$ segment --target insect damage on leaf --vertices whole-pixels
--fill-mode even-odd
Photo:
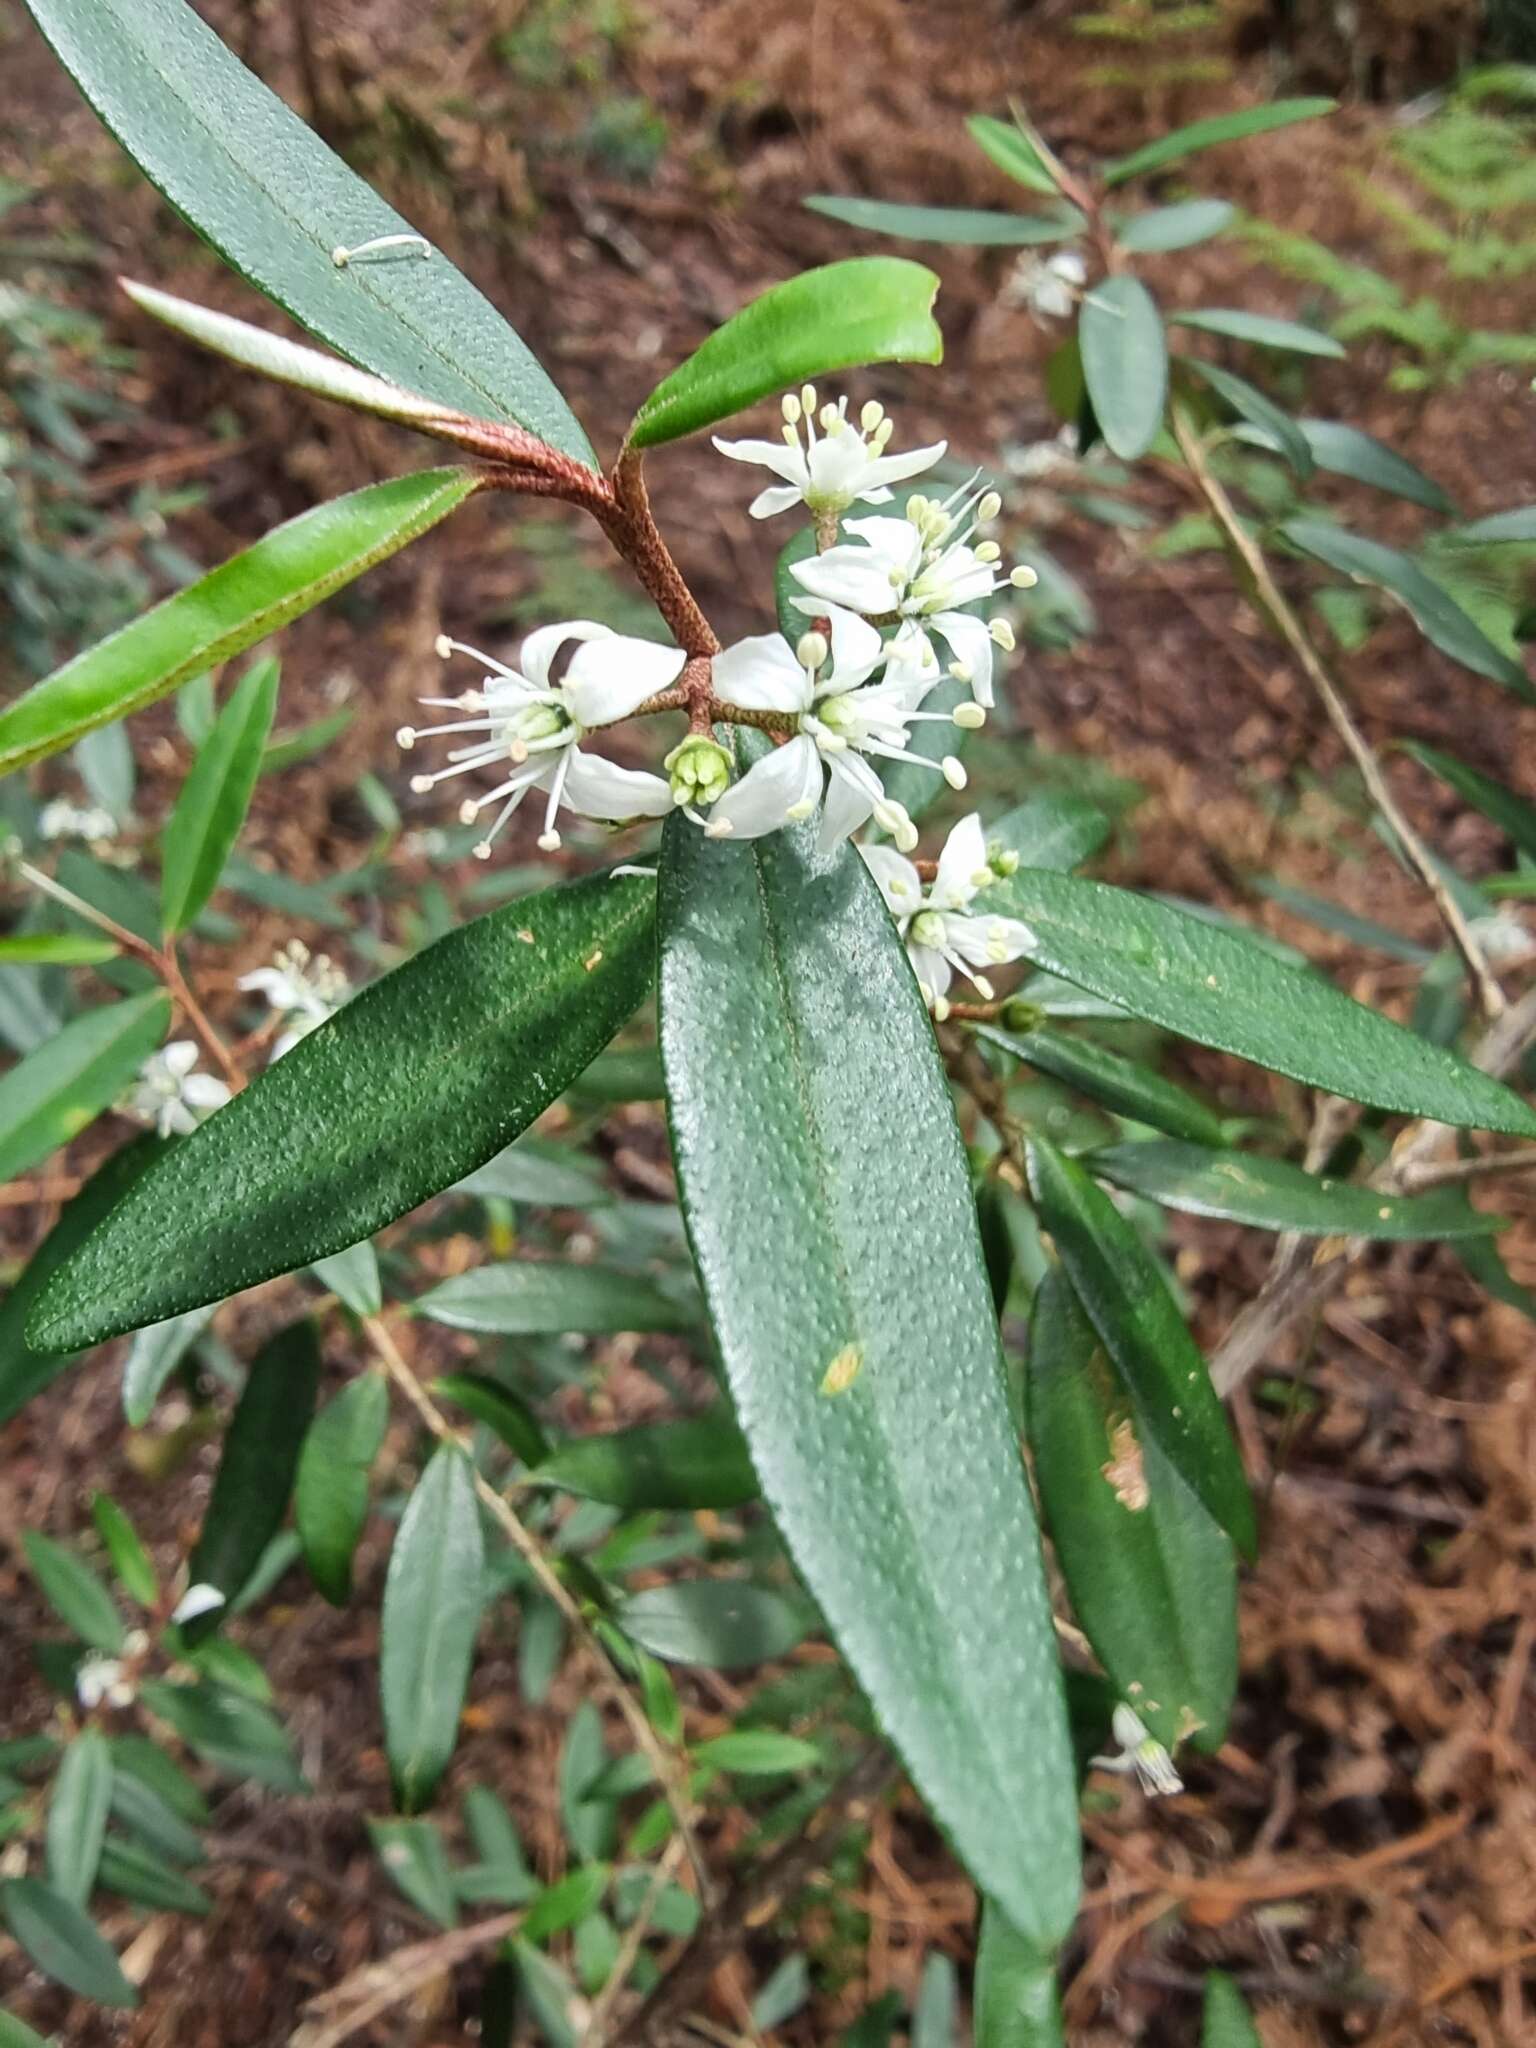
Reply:
[[[839,1351],[830,1362],[821,1381],[820,1390],[823,1395],[833,1397],[849,1391],[861,1370],[864,1356],[862,1347],[856,1344],[849,1344]]]
[[[1111,1487],[1118,1502],[1131,1512],[1140,1512],[1149,1505],[1150,1495],[1141,1446],[1131,1420],[1123,1417],[1114,1424],[1110,1438],[1111,1456],[1101,1467],[1102,1476]]]

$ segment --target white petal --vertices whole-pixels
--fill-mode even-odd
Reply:
[[[783,441],[753,440],[729,441],[712,436],[713,447],[720,453],[732,460],[762,465],[795,487],[795,497],[800,497],[808,480],[808,472],[804,451]]]
[[[822,818],[820,845],[823,851],[829,851],[866,823],[883,795],[883,786],[874,771],[856,753],[832,755],[828,760],[829,778]]]
[[[596,621],[578,620],[539,628],[524,639],[519,659],[521,673],[536,689],[548,688],[550,670],[559,651],[568,640],[589,641],[611,636],[611,629]]]
[[[611,822],[642,816],[655,817],[668,815],[673,807],[669,783],[659,776],[621,766],[606,759],[577,749],[572,753],[563,793],[566,806],[584,816]]]
[[[946,936],[953,950],[971,966],[982,969],[1020,959],[1033,941],[1033,935],[1025,924],[1015,919],[983,915],[947,915],[945,919]]]
[[[210,1074],[194,1073],[186,1077],[181,1090],[183,1100],[194,1109],[211,1112],[225,1105],[230,1099],[230,1090],[223,1081]]]
[[[179,1625],[222,1607],[226,1604],[226,1594],[218,1588],[206,1583],[199,1583],[189,1587],[175,1609],[171,1617],[172,1622]]]
[[[947,451],[947,441],[942,441],[924,448],[898,455],[886,455],[875,459],[868,465],[867,476],[871,484],[884,485],[909,479],[934,465]],[[870,496],[867,490],[863,495]]]
[[[922,557],[923,537],[915,525],[905,518],[889,515],[873,515],[844,521],[844,530],[855,536],[881,557],[885,569],[900,571],[906,580],[915,574]]]
[[[956,659],[969,673],[969,683],[975,702],[990,709],[994,700],[992,680],[994,645],[986,622],[967,613],[946,611],[935,615],[928,624],[945,639]]]
[[[828,607],[832,664],[831,676],[821,695],[828,690],[839,692],[855,687],[864,682],[883,658],[884,645],[879,631],[858,615],[840,606]]]
[[[957,824],[951,831],[940,854],[931,899],[932,906],[941,910],[963,910],[977,893],[976,877],[986,869],[986,844],[979,813],[972,813]]]
[[[564,696],[577,723],[585,728],[601,726],[627,717],[647,698],[671,685],[687,662],[683,650],[633,638],[609,635],[579,647],[570,664],[563,683]]]
[[[877,883],[888,908],[901,921],[909,918],[921,907],[922,883],[915,866],[907,857],[884,845],[861,844],[857,849]]]
[[[743,839],[763,836],[789,823],[791,810],[819,801],[822,785],[822,762],[813,741],[801,734],[758,761],[713,805],[709,814],[709,826],[730,823],[729,837]]]
[[[782,633],[747,637],[714,656],[711,670],[716,697],[746,708],[795,714],[809,708],[813,690],[806,673]]]
[[[881,615],[895,609],[899,594],[881,557],[871,549],[846,544],[791,565],[790,573],[812,596],[864,613]]]
[[[944,996],[951,984],[952,974],[948,961],[939,953],[928,947],[909,943],[907,949],[908,955],[919,983],[927,988],[933,998]]]
[[[802,492],[793,485],[776,485],[767,487],[752,501],[748,509],[750,516],[756,519],[764,519],[790,509],[803,502]]]
[[[912,690],[911,704],[913,709],[940,679],[942,674],[934,648],[926,632],[914,621],[908,621],[887,646],[887,664],[885,680],[888,684],[904,686]]]
[[[174,1041],[164,1047],[159,1057],[167,1074],[178,1079],[188,1074],[197,1063],[199,1056],[199,1049],[194,1041]]]

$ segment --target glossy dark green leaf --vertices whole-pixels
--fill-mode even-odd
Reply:
[[[803,1640],[807,1629],[800,1611],[776,1592],[739,1581],[701,1579],[643,1590],[621,1602],[616,1615],[626,1634],[653,1656],[667,1662],[730,1670],[745,1668],[781,1657]]]
[[[309,1573],[325,1599],[340,1607],[350,1598],[353,1557],[368,1514],[370,1470],[382,1446],[388,1419],[388,1386],[379,1371],[366,1372],[347,1385],[320,1412],[307,1429],[298,1461],[294,1489],[295,1519]]]
[[[1343,359],[1348,351],[1332,335],[1303,324],[1241,309],[1219,308],[1201,308],[1170,314],[1170,321],[1178,325],[1283,351],[1337,359]]]
[[[812,211],[851,226],[903,238],[957,246],[1036,246],[1062,241],[1084,232],[1087,222],[1076,208],[1065,208],[1055,215],[1033,215],[972,209],[907,204],[848,196],[817,195],[802,202]]]
[[[1056,181],[1039,149],[1019,126],[984,115],[973,115],[967,119],[966,126],[973,139],[996,166],[1029,189],[1054,196],[1059,192]]]
[[[1286,412],[1246,380],[1218,365],[1199,358],[1181,358],[1186,367],[1199,375],[1233,412],[1259,430],[1284,458],[1299,478],[1305,479],[1312,474],[1313,460],[1308,442],[1298,426]]]
[[[231,1600],[248,1580],[272,1536],[283,1521],[303,1441],[313,1411],[320,1375],[319,1345],[314,1324],[304,1319],[276,1333],[255,1357],[228,1428],[206,1515],[189,1567],[192,1584],[214,1587]],[[213,1630],[223,1609],[185,1625],[189,1642]]]
[[[1496,646],[1453,598],[1405,553],[1321,519],[1293,518],[1283,522],[1279,531],[1298,549],[1352,580],[1377,586],[1401,601],[1430,642],[1451,658],[1529,700],[1536,696],[1522,666]]]
[[[1337,991],[1319,977],[1276,960],[1251,939],[1124,890],[1077,878],[1023,869],[988,894],[988,907],[1023,920],[1030,930],[1026,956],[1044,969],[1176,1034],[1229,1052],[1320,1089],[1379,1107],[1459,1125],[1536,1136],[1536,1116],[1519,1098],[1456,1056],[1423,1041]]]
[[[542,1261],[523,1261],[478,1267],[440,1284],[412,1304],[415,1312],[454,1328],[484,1333],[523,1334],[576,1332],[594,1334],[618,1331],[677,1331],[691,1327],[696,1318],[643,1278],[603,1267]]]
[[[286,1793],[301,1794],[308,1790],[282,1726],[263,1705],[204,1678],[189,1684],[150,1679],[141,1685],[141,1700],[150,1713],[166,1721],[201,1759],[222,1774],[238,1779],[249,1779]]]
[[[1331,98],[1311,97],[1275,101],[1229,114],[1207,118],[1171,131],[1131,153],[1106,165],[1102,173],[1105,184],[1111,187],[1206,149],[1333,112],[1338,103]]]
[[[653,391],[636,416],[628,440],[641,449],[697,432],[746,408],[765,396],[798,387],[803,381],[851,367],[886,361],[939,362],[943,341],[930,310],[940,282],[933,272],[905,258],[857,258],[804,272],[763,293],[715,332]]]
[[[1195,199],[1153,209],[1121,221],[1116,228],[1116,237],[1122,247],[1134,253],[1163,253],[1188,247],[1205,241],[1222,232],[1236,217],[1237,210],[1230,202],[1214,199]]]
[[[0,1913],[15,1940],[44,1974],[78,1995],[113,2008],[134,2008],[140,2003],[138,1992],[123,1974],[116,1955],[81,1909],[36,1879],[22,1877],[0,1883]]]
[[[153,184],[231,266],[352,362],[409,389],[479,416],[514,420],[584,463],[592,460],[585,436],[549,379],[499,313],[437,249],[426,262],[413,250],[380,252],[338,267],[332,252],[410,228],[221,43],[184,0],[28,0],[35,20],[94,108]]]
[[[408,1502],[391,1554],[380,1622],[380,1677],[386,1745],[398,1804],[409,1814],[428,1800],[452,1754],[472,1660],[483,1600],[484,1544],[470,1468],[462,1453],[446,1445],[435,1452]]]
[[[155,1853],[118,1837],[108,1837],[103,1845],[97,1881],[105,1889],[140,1905],[202,1917],[211,1913],[214,1904],[208,1893]]]
[[[379,1819],[368,1817],[367,1826],[376,1854],[396,1886],[407,1898],[440,1927],[451,1928],[459,1924],[458,1904],[443,1836],[435,1822],[423,1819]]]
[[[29,1399],[69,1367],[76,1353],[34,1349],[24,1335],[26,1321],[50,1274],[65,1262],[163,1149],[163,1140],[146,1132],[112,1155],[65,1205],[58,1221],[0,1305],[0,1425],[16,1415]]]
[[[743,1436],[725,1416],[704,1417],[642,1426],[564,1441],[530,1475],[537,1481],[627,1510],[725,1508],[757,1499],[759,1490]]]
[[[1452,545],[1485,546],[1536,542],[1536,505],[1526,505],[1488,515],[1459,527],[1445,537]]]
[[[84,1728],[65,1749],[49,1797],[46,1831],[47,1871],[50,1889],[79,1908],[86,1905],[92,1890],[104,1840],[111,1795],[113,1767],[106,1739],[96,1728]]]
[[[570,1093],[599,1102],[618,1102],[660,1100],[665,1091],[658,1049],[648,1047],[614,1048],[601,1055],[571,1084]]]
[[[34,1313],[33,1341],[76,1346],[163,1319],[349,1247],[484,1162],[524,1129],[595,1055],[643,998],[652,973],[653,884],[601,874],[526,898],[453,932],[360,992],[154,1167],[51,1283]]]
[[[111,1596],[93,1571],[68,1548],[34,1529],[22,1531],[22,1546],[31,1571],[47,1601],[69,1628],[93,1648],[111,1656],[121,1651],[125,1630]]]
[[[96,1493],[91,1502],[92,1518],[106,1548],[117,1580],[130,1597],[147,1607],[153,1607],[159,1598],[159,1584],[152,1562],[129,1517],[119,1505],[103,1493]]]
[[[739,847],[709,841],[676,818],[666,827],[661,882],[661,1018],[674,1152],[691,1241],[742,1428],[778,1526],[860,1681],[965,1863],[1047,1942],[1063,1933],[1075,1908],[1077,1847],[1057,1664],[1029,1495],[1011,1425],[968,1172],[930,1022],[873,881],[851,848],[818,856],[813,833],[797,827]],[[922,1245],[923,1280],[914,1285],[913,1246]]]
[[[1110,819],[1087,799],[1068,793],[1045,793],[1025,801],[988,826],[987,842],[1015,852],[1023,866],[1067,872],[1081,864],[1102,848],[1113,830]]]
[[[1147,1434],[1158,1443],[1198,1498],[1247,1555],[1257,1546],[1254,1511],[1240,1459],[1205,1364],[1159,1270],[1132,1226],[1083,1169],[1041,1138],[1029,1142],[1031,1190],[1077,1296],[1136,1407]]]
[[[1536,860],[1536,806],[1507,787],[1439,749],[1416,741],[1400,742],[1402,750],[1457,791],[1470,804],[1499,827],[1521,852]]]
[[[973,1998],[973,2048],[1065,2048],[1055,1962],[1011,1926],[996,1905],[987,1900],[983,1905]]]
[[[1101,280],[1082,298],[1078,333],[1086,389],[1105,443],[1121,460],[1135,460],[1146,453],[1161,430],[1168,389],[1168,358],[1162,318],[1152,295],[1137,278],[1122,274]]]
[[[244,650],[319,603],[438,522],[470,496],[478,481],[467,469],[441,468],[366,487],[305,512],[55,671],[0,713],[0,776],[71,745],[85,734],[142,708],[194,676]]]
[[[1461,1189],[1449,1187],[1409,1196],[1388,1195],[1369,1187],[1310,1174],[1287,1161],[1171,1140],[1115,1145],[1083,1155],[1082,1164],[1095,1176],[1160,1204],[1194,1214],[1223,1218],[1259,1228],[1309,1235],[1419,1241],[1487,1235],[1504,1227],[1504,1218],[1474,1210]]]
[[[494,1431],[514,1454],[529,1466],[537,1466],[549,1454],[549,1440],[532,1411],[521,1398],[495,1380],[476,1374],[453,1374],[435,1380],[432,1390],[436,1398],[449,1400]]]
[[[213,893],[245,819],[276,706],[280,667],[273,657],[252,664],[225,703],[206,742],[200,748],[165,829],[162,845],[161,916],[163,929],[169,936],[182,932],[195,920]]]
[[[983,1026],[978,1034],[1032,1066],[1127,1117],[1182,1138],[1214,1146],[1223,1142],[1220,1118],[1197,1099],[1156,1072],[1087,1039],[1048,1029],[1011,1033]]]
[[[1117,1691],[1169,1750],[1190,1735],[1212,1750],[1222,1741],[1237,1679],[1236,1569],[1231,1543],[1141,1424],[1130,1397],[1111,1371],[1098,1338],[1063,1269],[1049,1273],[1036,1298],[1029,1343],[1027,1415],[1045,1516],[1076,1615]]]
[[[168,999],[156,990],[83,1012],[0,1078],[0,1181],[16,1178],[80,1132],[131,1084],[140,1066],[162,1040],[171,1013]]]
[[[1442,487],[1411,462],[1373,436],[1344,422],[1302,417],[1291,422],[1304,438],[1315,467],[1370,486],[1444,514],[1452,513],[1453,503]],[[1250,425],[1237,430],[1237,437],[1281,453],[1278,442],[1262,428]]]
[[[1200,2048],[1262,2048],[1260,2037],[1235,1979],[1222,1972],[1212,1971],[1207,1974]]]

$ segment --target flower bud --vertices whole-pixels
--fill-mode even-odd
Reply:
[[[812,671],[818,670],[828,658],[829,644],[826,635],[812,628],[802,635],[796,646],[796,657],[802,667]]]
[[[733,777],[733,763],[727,750],[708,735],[695,733],[685,739],[667,755],[663,764],[669,774],[672,798],[675,806],[710,806],[724,794]]]
[[[1005,1002],[1001,1012],[1001,1020],[1005,1029],[1018,1034],[1025,1034],[1039,1028],[1045,1020],[1045,1012],[1039,1006],[1016,997]]]
[[[998,879],[1007,879],[1017,872],[1021,864],[1020,857],[1016,851],[994,842],[987,849],[988,864],[991,875]]]

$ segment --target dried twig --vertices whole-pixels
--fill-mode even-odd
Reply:
[[[288,2048],[337,2048],[380,2014],[399,2004],[473,1954],[515,1933],[523,1918],[522,1912],[508,1912],[468,1927],[437,1934],[395,1952],[383,1962],[361,1966],[310,2003],[307,2009],[316,2016],[302,2024],[289,2038]]]
[[[581,2039],[580,2048],[602,2048],[607,2032],[609,2019],[638,1956],[661,1898],[672,1878],[683,1855],[683,1841],[680,1834],[674,1836],[663,1855],[653,1867],[648,1885],[619,1949],[602,1990],[594,2001]]]

